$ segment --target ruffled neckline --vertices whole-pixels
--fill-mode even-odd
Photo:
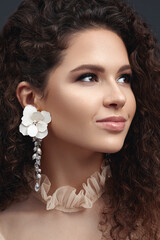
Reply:
[[[76,190],[76,188],[66,185],[68,186],[63,186],[56,189],[56,190],[52,195],[48,195],[49,191],[50,191],[51,183],[46,175],[42,174],[40,189],[38,193],[34,193],[34,196],[44,203],[45,205],[46,203],[46,210],[50,210],[54,209],[59,210],[63,212],[77,212],[82,210],[86,208],[92,208],[93,204],[101,197],[105,190],[104,188],[106,179],[107,177],[111,177],[111,172],[109,163],[105,159],[102,163],[100,172],[98,171],[94,172],[87,180],[86,183],[82,183],[82,188],[77,195]]]

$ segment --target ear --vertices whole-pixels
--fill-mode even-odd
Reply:
[[[37,94],[33,88],[28,82],[24,81],[22,82],[20,82],[17,87],[16,91],[16,95],[18,99],[19,102],[23,108],[28,105],[32,105],[36,107],[37,109],[38,107],[36,103]]]

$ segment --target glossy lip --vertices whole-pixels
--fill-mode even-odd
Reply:
[[[99,124],[97,125],[99,125],[103,128],[110,130],[117,131],[122,131],[124,129],[126,120],[124,117],[120,116],[110,116],[110,117],[95,121]]]
[[[120,116],[112,116],[99,120],[95,121],[97,122],[125,122],[126,120],[124,117]]]

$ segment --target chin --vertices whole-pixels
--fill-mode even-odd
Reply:
[[[108,150],[104,152],[106,153],[111,153],[109,154],[119,152],[122,148],[123,147],[119,148],[105,149]]]
[[[114,153],[119,152],[122,148],[124,144],[124,141],[112,141],[114,142],[110,141],[112,142],[105,142],[104,144],[104,142],[100,145],[99,143],[98,146],[97,145],[96,149],[98,152],[109,153]]]
[[[109,154],[118,152],[123,148],[121,147],[117,148],[119,147],[113,147],[111,148],[105,148],[104,151],[100,151],[106,153],[111,153]]]

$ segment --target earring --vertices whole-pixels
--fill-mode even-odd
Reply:
[[[42,141],[41,139],[33,138],[34,146],[34,154],[32,156],[32,160],[35,160],[35,164],[34,164],[36,179],[35,187],[35,191],[38,192],[40,188],[41,174],[40,164],[42,152],[41,147],[41,141]]]
[[[35,160],[35,164],[34,164],[36,179],[35,187],[35,191],[38,192],[40,188],[41,175],[40,162],[42,153],[41,146],[42,139],[48,135],[48,128],[47,130],[48,123],[52,122],[51,121],[51,117],[49,112],[43,111],[37,111],[37,110],[34,106],[30,105],[28,105],[24,108],[23,113],[23,115],[21,119],[22,121],[19,127],[19,131],[25,136],[29,136],[33,138],[34,146],[33,152],[34,150],[34,152],[32,156],[32,160]]]

